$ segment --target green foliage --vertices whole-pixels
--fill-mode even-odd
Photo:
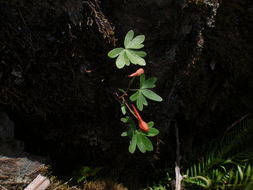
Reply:
[[[229,159],[222,159],[212,156],[206,159],[199,162],[190,167],[186,172],[186,177],[183,181],[186,187],[192,187],[197,186],[208,189],[238,189],[238,190],[246,188],[253,180],[253,170],[252,168],[253,166],[251,162],[250,164],[248,159],[238,162],[237,158]],[[253,158],[253,153],[249,153],[252,158]]]
[[[134,153],[136,149],[136,146],[140,151],[140,152],[144,153],[147,151],[153,151],[153,145],[151,141],[150,141],[148,137],[152,137],[158,135],[159,133],[159,132],[156,128],[152,127],[154,126],[154,122],[148,122],[149,130],[148,132],[144,132],[139,129],[137,129],[135,124],[133,120],[129,117],[124,117],[126,118],[121,118],[121,121],[129,126],[127,131],[122,133],[121,136],[123,137],[127,136],[131,139],[130,141],[129,148],[128,148],[130,153]]]
[[[153,137],[159,134],[159,131],[154,127],[154,122],[145,123],[136,109],[142,111],[144,106],[148,106],[147,98],[154,101],[162,101],[162,98],[150,89],[154,88],[157,78],[153,77],[146,80],[145,78],[144,69],[140,68],[135,72],[128,76],[132,77],[130,81],[126,90],[121,88],[118,89],[121,94],[115,93],[121,105],[120,109],[122,113],[125,117],[120,120],[127,125],[128,129],[120,135],[123,137],[128,136],[130,139],[130,141],[128,149],[130,153],[134,153],[138,149],[143,153],[149,151],[153,151],[154,148],[152,143],[148,137]],[[129,66],[131,62],[133,64],[143,66],[147,64],[143,58],[147,55],[146,52],[138,50],[144,47],[143,43],[145,39],[145,35],[139,35],[134,38],[134,33],[131,29],[126,35],[124,41],[124,48],[116,48],[110,51],[107,55],[111,58],[116,58],[116,66],[120,69],[125,66]],[[140,89],[131,89],[131,86],[137,76],[141,77],[140,78],[139,83]],[[128,104],[129,100],[130,101],[136,102],[137,109],[135,107],[132,103],[132,108]],[[133,116],[137,119],[139,124],[139,128],[137,128],[135,122],[131,116]],[[131,95],[129,99],[128,95],[129,91],[137,91]]]
[[[201,160],[189,167],[186,172],[186,177],[183,181],[186,186],[193,189],[197,187],[212,189],[224,189],[228,190],[233,189],[237,190],[246,189],[252,188],[253,176],[253,148],[251,145],[253,134],[253,120],[247,120],[242,122],[234,128],[231,132],[227,134],[221,139],[217,139],[209,145],[202,148],[203,150],[207,150],[205,158]],[[203,151],[200,148],[199,151]]]
[[[97,174],[101,169],[102,168],[91,168],[87,166],[83,166],[85,167],[81,167],[77,172],[76,171],[74,176],[76,176],[75,179],[77,183],[82,183],[95,177]]]
[[[145,66],[146,64],[145,60],[142,58],[145,57],[147,55],[144,51],[136,50],[144,47],[143,43],[145,39],[145,36],[143,35],[139,35],[135,37],[134,38],[134,33],[131,29],[125,36],[124,45],[125,48],[116,48],[112,50],[108,53],[108,56],[111,58],[116,58],[117,56],[116,62],[116,66],[120,69],[124,67],[125,65],[129,67],[130,63],[137,65]]]
[[[189,167],[186,169],[182,169],[184,177],[182,181],[184,187],[188,190],[201,190],[205,189],[212,190],[253,190],[253,149],[252,145],[253,133],[253,120],[248,119],[233,127],[229,133],[227,133],[221,138],[216,139],[203,146],[194,153],[193,154],[196,160],[192,163],[188,163]],[[162,181],[157,185],[151,188],[149,187],[148,189],[152,190],[156,187],[163,187],[167,189],[167,185],[171,183],[173,179],[169,177],[166,181]],[[198,158],[200,153],[204,153],[204,157]]]
[[[171,189],[171,184],[167,182],[171,182],[172,181],[172,177],[171,179],[170,175],[168,171],[166,174],[166,177],[161,179],[158,183],[153,183],[150,187],[150,185],[146,188],[142,190],[166,190]]]
[[[146,80],[145,78],[145,74],[144,74],[140,76],[140,88],[136,90],[136,92],[130,96],[130,100],[132,101],[136,101],[136,105],[139,110],[142,111],[143,109],[143,105],[148,106],[148,103],[146,99],[147,98],[154,101],[163,101],[161,100],[163,99],[149,88],[153,88],[156,86],[155,84],[157,80],[157,78],[156,77],[152,77]]]

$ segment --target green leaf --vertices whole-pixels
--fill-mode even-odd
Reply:
[[[125,62],[126,66],[130,66],[130,61],[126,55],[126,52],[124,56],[125,56]]]
[[[125,49],[122,48],[116,48],[114,49],[109,52],[108,51],[108,55],[110,58],[114,58],[118,56],[122,51],[123,50]]]
[[[126,91],[120,88],[118,90],[123,93],[126,93]]]
[[[128,45],[131,40],[132,42],[133,36],[134,38],[134,34],[133,30],[132,30],[128,31],[128,32],[125,37],[124,42],[124,46],[127,47],[127,45]]]
[[[142,74],[140,77],[140,87],[143,86],[143,85],[145,81],[145,74]]]
[[[131,121],[129,116],[126,116],[124,119],[124,117],[120,119],[122,121],[120,122],[127,123]]]
[[[145,97],[140,93],[139,97],[137,98],[141,99],[142,104],[146,106],[148,105],[148,103]],[[140,111],[142,111],[141,109]]]
[[[151,141],[149,140],[150,139],[145,136],[142,136],[142,141],[144,145],[146,150],[149,151],[153,151],[153,145]]]
[[[126,113],[126,107],[123,103],[123,105],[121,105],[121,111],[124,116]]]
[[[137,65],[145,66],[146,64],[145,60],[137,55],[131,52],[131,50],[126,50],[126,54],[128,59],[134,64],[139,64]]]
[[[121,69],[122,68],[126,65],[127,61],[128,61],[126,55],[125,56],[125,51],[122,51],[116,60],[116,64],[117,68]]]
[[[127,136],[127,132],[124,132],[120,135],[123,137]]]
[[[130,100],[133,101],[137,100],[138,97],[140,93],[139,94],[139,90],[130,96]]]
[[[143,83],[143,85],[141,87],[142,89],[147,88],[154,88],[156,85],[155,84],[157,80],[157,78],[156,77],[152,77],[148,79]]]
[[[134,153],[136,148],[137,140],[137,134],[135,134],[137,133],[133,134],[131,141],[130,140],[129,151],[130,153]]]
[[[144,136],[140,134],[138,134],[137,139],[137,146],[142,153],[145,153],[146,152],[146,148],[144,142],[143,143],[143,138]]]
[[[158,102],[162,101],[162,98],[154,92],[148,89],[144,89],[140,91],[142,92],[141,93],[146,97],[154,101],[160,101]]]
[[[143,105],[147,106],[148,104],[145,97],[140,93],[139,94],[139,95],[136,101],[136,103],[138,110],[142,111],[143,109]]]
[[[140,57],[144,57],[148,54],[146,52],[142,51],[135,50],[131,50],[133,53]]]
[[[149,128],[153,127],[154,126],[154,122],[152,121],[151,121],[147,123]]]
[[[159,134],[159,130],[158,130],[155,128],[149,128],[149,130],[146,134],[146,136],[152,136],[150,137],[155,136]]]
[[[240,177],[241,180],[243,180],[243,172],[240,166],[239,165],[237,166]]]
[[[127,44],[128,45],[124,47],[131,49],[138,49],[143,48],[139,45],[142,45],[143,41],[144,43],[145,37],[144,35],[139,35],[137,36]]]
[[[124,123],[127,123],[128,121],[128,119],[126,118],[121,118],[120,121]]]
[[[136,101],[136,105],[138,109],[138,110],[142,111],[143,109],[143,103],[141,98],[139,97],[141,96],[139,96]],[[141,93],[140,95],[142,96]]]

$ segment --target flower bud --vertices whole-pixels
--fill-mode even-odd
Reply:
[[[139,69],[135,72],[129,75],[128,76],[128,77],[132,77],[139,76],[143,74],[144,74],[144,70],[145,69],[141,68]]]
[[[132,107],[137,118],[139,123],[139,127],[142,131],[147,132],[148,132],[149,128],[146,122],[142,120],[141,116],[140,115],[134,105],[132,103]]]

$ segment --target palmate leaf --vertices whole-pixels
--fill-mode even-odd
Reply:
[[[140,77],[140,89],[138,89],[135,93],[130,96],[130,100],[132,101],[136,101],[136,105],[138,109],[138,110],[142,111],[143,109],[143,105],[147,106],[148,104],[146,97],[147,98],[154,101],[162,101],[162,99],[159,95],[152,91],[147,88],[154,88],[156,83],[157,79],[156,77],[152,77],[146,80],[145,79],[145,74],[142,74]]]
[[[147,55],[146,52],[137,50],[135,49],[140,49],[145,46],[141,43],[143,43],[145,39],[145,36],[143,35],[139,35],[135,37],[134,38],[134,33],[131,29],[126,35],[124,41],[125,50],[124,48],[116,48],[107,53],[110,58],[116,58],[117,56],[116,63],[117,68],[121,69],[122,68],[125,66],[129,66],[130,64],[131,63],[137,65],[145,66],[146,64],[145,60],[142,58],[145,57]]]

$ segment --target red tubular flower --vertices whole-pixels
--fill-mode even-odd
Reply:
[[[129,75],[128,76],[128,77],[132,77],[139,76],[143,74],[144,74],[144,70],[145,69],[141,68],[139,69],[135,72]]]
[[[149,128],[146,122],[142,120],[141,116],[140,115],[134,105],[132,103],[132,107],[137,118],[139,122],[139,127],[142,131],[147,132],[148,132]]]

